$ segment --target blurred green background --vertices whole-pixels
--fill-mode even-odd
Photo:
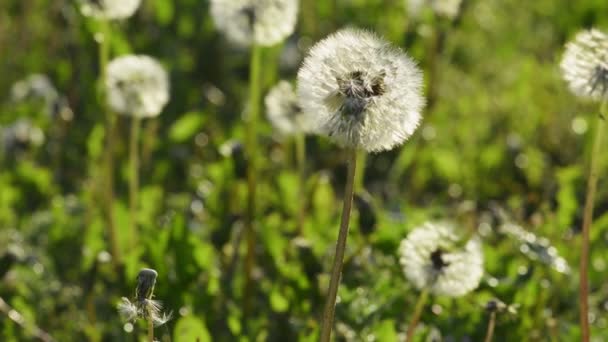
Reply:
[[[278,138],[265,120],[261,126],[262,169],[260,179],[256,284],[252,314],[243,318],[242,237],[246,190],[240,142],[245,134],[242,116],[248,90],[248,50],[232,47],[215,28],[205,0],[146,0],[133,18],[112,24],[111,55],[138,53],[157,57],[171,73],[171,100],[161,116],[143,124],[139,247],[134,254],[126,228],[119,230],[121,248],[127,262],[140,252],[142,264],[131,264],[121,274],[113,267],[104,226],[99,182],[104,132],[104,114],[97,99],[98,47],[94,39],[99,26],[81,15],[74,0],[1,0],[0,15],[0,296],[14,311],[0,304],[0,341],[31,341],[36,325],[59,341],[133,341],[144,337],[145,326],[124,324],[115,308],[121,296],[133,297],[137,267],[147,266],[159,271],[155,295],[176,317],[155,332],[161,341],[253,341],[316,341],[339,220],[345,171],[343,152],[323,138],[308,137],[306,198],[298,197],[291,140]],[[477,229],[485,242],[485,276],[478,290],[461,299],[432,298],[424,312],[416,341],[481,341],[489,318],[483,307],[494,296],[518,310],[498,315],[495,341],[578,341],[578,251],[586,166],[597,105],[582,103],[569,93],[558,69],[564,43],[583,28],[608,29],[608,3],[604,0],[464,0],[461,14],[453,20],[437,16],[427,7],[414,19],[402,0],[302,1],[297,31],[282,45],[263,49],[264,92],[282,78],[293,80],[303,56],[312,44],[340,27],[353,26],[372,29],[407,51],[424,68],[428,104],[421,127],[404,147],[367,157],[363,192],[353,215],[334,333],[339,341],[396,341],[403,337],[418,293],[404,278],[396,254],[398,244],[412,228],[429,219],[454,220],[465,229]],[[608,340],[608,213],[608,191],[605,154],[602,158],[592,242],[590,277],[592,332],[596,341]],[[127,227],[126,169],[128,121],[120,116],[116,137],[116,212],[119,227]],[[45,74],[54,86],[19,97],[14,84],[32,74]],[[303,236],[296,237],[294,217],[302,200],[308,205]]]

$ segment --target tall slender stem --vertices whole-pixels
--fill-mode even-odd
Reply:
[[[307,204],[305,193],[306,181],[305,167],[306,157],[305,135],[302,133],[298,133],[295,137],[296,160],[298,172],[298,202],[299,204],[297,222],[297,227],[296,229],[297,235],[302,235],[305,217],[305,212]]]
[[[148,330],[147,328],[148,336],[148,342],[154,342],[154,324],[150,314],[150,316],[147,321],[148,325]]]
[[[417,326],[421,316],[424,307],[428,299],[429,293],[428,289],[423,289],[418,298],[413,315],[407,330],[406,337],[406,341],[412,341],[416,326]]]
[[[365,169],[367,156],[367,152],[363,150],[359,150],[358,152],[357,150],[357,163],[359,167],[355,175],[355,179],[354,186],[355,193],[359,193],[363,191],[364,187]]]
[[[255,262],[255,250],[256,240],[254,223],[256,210],[255,202],[256,198],[257,172],[257,123],[259,111],[261,94],[261,63],[262,59],[261,52],[261,47],[254,44],[251,51],[249,95],[249,105],[246,126],[246,149],[248,165],[247,168],[247,180],[248,188],[246,221],[245,225],[247,245],[246,257],[244,270],[245,274],[244,305],[244,319],[247,319],[250,309],[250,305],[253,289],[252,272]]]
[[[496,318],[496,311],[492,311],[490,314],[490,318],[488,324],[487,332],[485,337],[484,342],[491,342],[493,338],[495,326]]]
[[[588,270],[589,248],[589,238],[594,206],[594,199],[597,185],[599,160],[605,122],[606,108],[607,101],[603,101],[597,121],[595,136],[591,157],[584,211],[582,231],[582,241],[580,263],[580,289],[579,293],[580,311],[580,322],[583,342],[589,342],[590,338],[590,331],[588,313],[588,301],[589,293]]]
[[[138,146],[141,127],[141,118],[134,115],[132,118],[130,135],[129,140],[129,219],[131,250],[137,245],[138,232],[137,223],[138,202],[139,182],[139,151]]]
[[[114,212],[114,168],[113,161],[114,137],[115,115],[107,106],[105,86],[106,71],[110,53],[108,43],[110,39],[110,31],[109,24],[105,19],[100,22],[101,31],[98,35],[100,72],[99,79],[100,106],[105,113],[106,117],[105,137],[106,141],[104,160],[104,173],[105,183],[103,188],[107,226],[107,232],[110,244],[114,265],[117,269],[122,264],[122,258],[118,242]]]
[[[335,312],[335,306],[341,275],[346,244],[348,233],[350,217],[354,191],[354,181],[356,168],[357,158],[356,150],[350,148],[347,152],[348,157],[347,174],[345,189],[343,197],[343,208],[339,233],[337,241],[329,288],[324,311],[320,342],[329,342],[331,337],[331,333],[333,325]]]

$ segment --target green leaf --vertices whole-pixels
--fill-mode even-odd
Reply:
[[[190,112],[185,114],[172,125],[169,131],[169,137],[171,141],[178,143],[182,143],[191,138],[199,131],[203,124],[204,120],[203,113],[199,112]]]
[[[193,316],[189,316],[183,317],[177,322],[174,332],[173,339],[176,342],[181,342],[179,341],[188,342],[196,341],[203,342],[212,341],[211,336],[204,322],[201,320]]]

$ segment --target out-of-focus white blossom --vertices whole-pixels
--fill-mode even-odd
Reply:
[[[583,98],[599,101],[608,99],[608,35],[596,29],[592,29],[578,33],[572,42],[568,43],[560,65],[563,77],[567,82],[571,91],[576,95]]]
[[[162,66],[154,59],[150,57],[142,55],[127,55],[112,60],[108,65],[106,79],[105,81],[109,106],[115,111],[121,114],[142,117],[153,117],[159,115],[169,100],[169,86],[168,75]]]
[[[422,73],[416,65],[404,52],[372,33],[357,29],[344,29],[333,34],[316,44],[310,51],[298,73],[298,93],[301,107],[304,111],[313,115],[320,131],[342,146],[374,152],[391,149],[407,140],[417,128],[421,118],[421,111],[425,102],[422,96]]]
[[[294,88],[289,82],[282,80],[276,86],[271,89],[265,98],[266,112],[268,118],[273,127],[282,135],[286,136],[295,134],[300,132],[305,133],[309,133],[314,132],[314,122],[312,117],[301,110]]]
[[[276,44],[280,42],[293,33],[296,24],[299,5],[299,0],[211,0],[211,14],[218,29],[225,34],[230,41],[239,46],[247,46],[253,43],[263,46],[268,46]]]
[[[106,20],[114,20],[125,19],[131,17],[139,7],[141,3],[141,0],[81,0],[80,8],[83,15]]]
[[[401,243],[399,249],[400,263],[407,278],[417,289],[425,289],[434,294],[455,297],[463,296],[478,287],[483,274],[483,254],[480,240],[476,237],[464,242],[454,227],[448,224],[428,222],[414,229]]]

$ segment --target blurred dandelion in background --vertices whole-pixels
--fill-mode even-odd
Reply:
[[[574,40],[568,43],[560,65],[563,77],[567,82],[571,91],[577,96],[583,98],[597,101],[604,100],[608,100],[608,35],[596,29],[591,29],[579,33],[575,36]]]
[[[298,93],[303,110],[314,115],[320,131],[342,146],[374,152],[388,150],[402,143],[413,134],[421,119],[421,111],[425,102],[422,96],[422,74],[414,62],[404,52],[370,32],[357,29],[343,29],[316,44],[310,51],[298,73]]]
[[[453,226],[448,224],[428,222],[414,229],[401,243],[399,249],[400,262],[407,278],[419,290],[428,289],[432,294],[453,297],[461,297],[477,288],[483,275],[483,255],[481,241],[476,236],[464,243]]]
[[[211,14],[218,29],[227,36],[228,40],[239,46],[247,46],[254,43],[261,46],[270,46],[279,43],[293,33],[296,25],[299,4],[299,0],[211,0]]]
[[[427,7],[431,8],[436,15],[440,16],[445,17],[449,19],[453,19],[459,14],[462,2],[462,0],[406,0],[406,5],[409,15],[414,17],[418,17],[421,13],[424,8]]]
[[[172,313],[166,313],[162,312],[162,305],[159,301],[152,299],[154,296],[154,288],[158,274],[155,270],[145,268],[139,271],[137,278],[137,283],[134,300],[132,301],[123,296],[118,306],[118,310],[122,318],[127,321],[132,322],[141,319],[151,322],[155,326],[159,326],[164,324],[172,318]]]
[[[118,113],[142,118],[147,117],[153,117],[159,115],[169,100],[169,82],[167,73],[160,63],[151,57],[143,55],[128,55],[119,57],[113,60],[108,64],[106,82],[106,86],[108,97],[108,103],[111,108]]]
[[[80,0],[81,5],[80,9],[83,15],[97,19],[112,20],[117,20],[129,18],[134,14],[141,4],[141,0]]]
[[[270,90],[265,98],[266,112],[268,119],[272,125],[278,132],[281,136],[289,136],[298,133],[310,133],[314,132],[315,124],[313,118],[310,114],[303,112],[298,103],[298,99],[293,86],[288,81],[282,80]]]

